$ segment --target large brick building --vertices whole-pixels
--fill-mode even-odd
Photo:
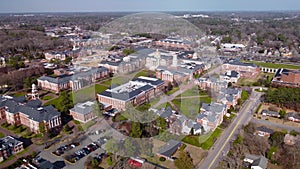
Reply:
[[[123,110],[127,107],[125,106],[130,103],[134,105],[139,105],[144,103],[148,101],[152,98],[162,93],[164,88],[164,81],[154,78],[153,78],[141,76],[137,78],[130,81],[129,82],[119,86],[112,88],[106,90],[98,94],[98,101],[104,105]]]
[[[278,69],[276,72],[274,77],[272,81],[272,85],[277,86],[297,87],[300,87],[300,70],[294,70],[282,69]]]
[[[167,48],[175,49],[179,49],[190,50],[191,48],[191,42],[186,40],[179,39],[173,38],[165,38],[167,39],[162,39],[155,42],[155,45],[163,47],[169,49]]]
[[[40,128],[39,129],[40,124],[44,124],[47,129],[51,129],[56,128],[61,126],[61,113],[57,111],[54,107],[50,105],[50,106],[41,107],[41,103],[39,100],[35,100],[27,101],[24,99],[16,98],[8,96],[4,96],[0,98],[0,120],[3,120],[12,125],[23,125],[27,127],[33,132],[38,133]]]
[[[87,71],[80,72],[72,74],[72,75],[68,74],[64,74],[56,77],[46,76],[42,76],[37,79],[39,87],[45,90],[49,90],[55,92],[55,93],[59,93],[60,91],[70,89],[74,91],[78,90],[89,84],[93,83],[97,80],[103,79],[107,77],[109,77],[109,71],[107,68],[103,67],[99,67],[97,68],[93,68]]]
[[[222,71],[224,72],[231,71],[235,71],[239,73],[241,78],[254,78],[258,76],[260,72],[260,68],[256,65],[251,63],[245,63],[237,61],[231,60],[230,61],[226,61],[226,62],[222,64]]]

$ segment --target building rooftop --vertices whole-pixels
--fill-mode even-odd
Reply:
[[[174,140],[169,140],[166,144],[161,147],[157,153],[157,154],[165,156],[171,158],[171,157],[177,150],[181,145],[182,143],[178,141]]]
[[[11,136],[6,136],[2,138],[0,138],[0,150],[2,149],[6,149],[10,147],[14,147],[19,144],[22,143],[22,142]]]
[[[14,114],[19,112],[24,114],[28,116],[29,119],[40,122],[44,121],[48,121],[57,116],[59,116],[62,114],[59,112],[51,105],[43,107],[38,106],[40,101],[30,101],[25,104],[18,102],[13,99],[9,98],[4,98],[2,97],[0,101],[0,105],[1,107],[5,106],[8,112],[12,113]]]
[[[87,114],[93,111],[93,105],[96,103],[89,101],[82,103],[78,103],[74,106],[75,107],[71,109],[71,111],[82,114]]]

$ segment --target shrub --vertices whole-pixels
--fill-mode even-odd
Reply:
[[[161,157],[160,156],[159,161],[163,162],[167,160],[165,159],[167,158]]]

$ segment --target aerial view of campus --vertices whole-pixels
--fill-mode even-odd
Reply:
[[[182,0],[54,0],[50,1],[38,0],[1,0],[0,5],[0,169],[300,169],[300,0],[256,0],[248,1],[228,0],[224,1]]]

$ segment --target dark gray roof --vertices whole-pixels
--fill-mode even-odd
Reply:
[[[262,113],[273,115],[279,116],[280,115],[279,112],[272,111],[268,110],[262,110]]]
[[[169,106],[165,108],[158,111],[157,113],[160,117],[164,118],[168,118],[169,117],[173,114],[172,110]]]
[[[225,108],[227,106],[220,103],[211,102],[210,104],[204,103],[202,103],[202,105],[201,109],[205,109],[203,110],[213,112],[215,113],[219,113],[223,111]]]
[[[267,158],[266,158],[263,156],[259,156],[259,158],[255,159],[253,162],[251,166],[258,166],[262,168],[262,169],[266,169],[267,168],[267,164],[268,162]]]
[[[137,89],[130,92],[117,93],[113,93],[110,91],[106,90],[98,94],[98,95],[102,95],[108,97],[114,98],[116,99],[125,101],[133,99],[135,97],[145,91],[147,91],[153,88],[152,86],[147,84],[147,85],[141,87]]]
[[[171,158],[171,157],[177,150],[181,145],[182,143],[178,141],[174,140],[169,140],[166,144],[161,147],[157,153],[164,156]]]
[[[67,83],[71,80],[72,76],[70,75],[65,75],[63,76],[59,76],[55,78],[54,77],[46,76],[42,76],[37,79],[39,80],[46,81],[56,84],[62,84]]]
[[[1,148],[6,149],[10,147],[12,148],[21,143],[22,143],[22,142],[11,136],[6,136],[2,138],[0,138],[0,150]]]
[[[37,100],[31,100],[26,103],[26,105],[30,107],[37,108],[41,107],[42,103],[39,99],[35,99]]]
[[[236,71],[232,70],[232,71],[229,72],[231,73],[226,72],[225,75],[229,77],[233,77],[237,78],[239,73]]]
[[[40,101],[30,101],[25,104],[22,104],[12,99],[2,98],[1,102],[0,100],[0,105],[5,106],[8,112],[12,113],[14,114],[19,112],[27,115],[29,119],[40,122],[44,121],[48,121],[55,117],[55,116],[59,116],[62,114],[59,112],[51,105],[45,107],[41,107],[37,106],[40,105]]]
[[[259,126],[261,127],[257,127],[256,130],[268,133],[272,134],[274,131],[273,130],[268,128],[264,126]]]
[[[289,112],[285,115],[288,117],[292,117],[296,119],[300,119],[300,114],[299,114],[295,112]]]

